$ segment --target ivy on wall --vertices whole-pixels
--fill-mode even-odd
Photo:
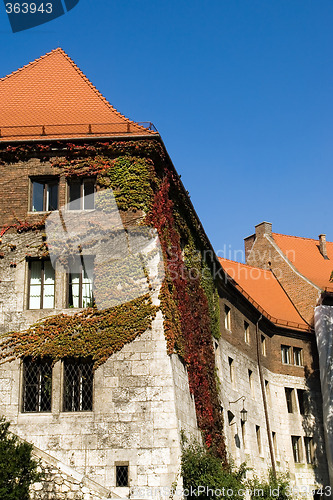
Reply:
[[[226,462],[222,420],[216,379],[215,358],[212,336],[219,337],[219,317],[218,294],[209,268],[201,253],[207,244],[201,227],[176,175],[167,168],[164,150],[156,140],[136,141],[113,141],[102,143],[74,145],[68,144],[61,157],[51,160],[54,166],[62,169],[67,178],[94,176],[100,189],[112,187],[119,210],[125,212],[131,210],[141,210],[145,215],[144,223],[157,229],[164,257],[165,277],[160,293],[161,308],[163,315],[168,352],[179,354],[187,366],[190,390],[194,396],[199,427],[202,431],[206,445]],[[26,356],[50,356],[55,360],[68,356],[93,356],[96,368],[126,343],[132,341],[150,327],[157,310],[146,295],[138,299],[106,310],[87,309],[74,315],[62,314],[50,317],[22,332],[10,332],[3,341],[3,357],[9,359]],[[6,149],[7,160],[15,161],[30,157],[34,153],[47,156],[52,153],[45,147],[39,149],[38,145]],[[19,231],[30,229],[27,224],[15,228]],[[100,288],[107,297],[108,287],[104,286]],[[108,206],[102,206],[103,210],[108,211]]]
[[[68,357],[91,357],[94,362],[94,369],[103,363],[115,352],[119,351],[125,344],[130,342],[150,328],[157,311],[157,307],[152,305],[150,297],[148,294],[130,302],[104,310],[98,310],[94,308],[88,308],[71,316],[63,314],[49,317],[42,321],[21,332],[9,332],[2,343],[1,358],[12,360],[18,357],[30,356],[35,357],[51,357],[55,361]]]

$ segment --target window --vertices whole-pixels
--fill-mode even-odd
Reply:
[[[281,346],[281,351],[282,359],[282,363],[286,364],[290,364],[290,346],[282,345]]]
[[[313,464],[314,462],[314,453],[313,438],[311,437],[304,437],[304,445],[305,449],[306,461],[308,464]]]
[[[260,426],[257,426],[256,424],[256,436],[258,448],[259,455],[261,455],[262,452],[261,439]]]
[[[35,212],[42,211],[53,211],[58,209],[58,188],[59,180],[54,178],[48,179],[36,179],[31,181],[32,189],[31,210]]]
[[[226,305],[225,306],[225,328],[230,331],[231,331],[231,312],[230,308]]]
[[[253,395],[254,397],[254,391],[253,378],[253,374],[252,370],[248,369],[248,375],[249,383],[252,397]]]
[[[265,380],[265,389],[267,401],[270,403],[271,402],[270,395],[270,388],[268,380]]]
[[[64,396],[63,407],[64,411],[72,412],[77,411],[91,411],[93,403],[93,362],[89,360],[75,359],[66,359],[64,362]]]
[[[95,208],[95,201],[94,197],[95,189],[95,180],[91,178],[84,179],[72,180],[69,183],[69,204],[70,202],[69,210],[91,210]]]
[[[301,448],[301,438],[298,436],[291,436],[293,453],[295,463],[299,463],[302,461]]]
[[[50,309],[54,308],[55,284],[55,273],[51,263],[49,260],[31,260],[29,263],[29,276],[28,309]]]
[[[52,387],[52,361],[48,359],[44,359],[32,360],[32,358],[25,358],[23,362],[23,388],[22,395],[23,397],[22,412],[51,412]]]
[[[229,369],[230,379],[233,385],[234,383],[234,361],[230,356],[228,359]]]
[[[294,360],[294,364],[297,366],[301,366],[303,365],[302,354],[302,349],[300,348],[294,347],[293,350]]]
[[[266,337],[262,335],[261,336],[261,351],[263,356],[266,356]]]
[[[94,302],[93,295],[93,270],[94,268],[93,257],[86,257],[79,259],[73,264],[72,270],[77,271],[68,274],[68,307],[79,308],[92,307]]]
[[[304,415],[306,412],[306,402],[305,393],[306,391],[302,389],[297,389],[297,395],[298,399],[299,409],[300,414]]]
[[[128,487],[129,485],[129,478],[128,469],[129,469],[128,465],[116,465],[116,486],[119,487]]]
[[[249,344],[250,342],[250,332],[249,325],[245,320],[244,322],[244,338],[245,342]]]
[[[285,388],[286,401],[287,405],[288,413],[294,413],[294,389],[290,388]]]
[[[276,436],[276,432],[273,431],[272,434],[272,438],[274,453],[276,459],[278,455],[277,440]]]

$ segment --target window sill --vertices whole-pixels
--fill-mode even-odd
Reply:
[[[93,417],[94,415],[94,411],[92,410],[88,411],[61,411],[60,413],[60,417],[66,417],[64,416],[73,417],[73,415],[84,416],[89,416]]]
[[[28,215],[41,214],[39,215],[51,214],[49,213],[59,212],[58,208],[57,210],[40,211],[28,211]]]
[[[20,415],[34,416],[37,415],[48,416],[52,416],[52,411],[50,410],[51,411],[39,412],[26,412],[20,411]]]
[[[66,212],[71,213],[75,213],[88,212],[92,212],[96,211],[96,208],[92,209],[67,209],[69,208],[65,209],[66,208],[62,209]]]

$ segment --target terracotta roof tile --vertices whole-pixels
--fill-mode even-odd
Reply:
[[[60,138],[71,137],[116,135],[120,136],[133,135],[146,135],[156,133],[128,119],[121,114],[107,101],[62,49],[58,48],[43,56],[0,80],[0,141],[11,140],[34,139],[42,136]]]
[[[232,279],[235,285],[258,310],[271,321],[276,324],[294,329],[309,330],[308,326],[302,318],[289,298],[273,274],[269,271],[226,259],[219,258],[221,265],[230,278]]]
[[[319,240],[273,233],[272,235],[275,242],[299,272],[310,280],[316,285],[323,289],[333,287],[333,283],[329,281],[333,270],[333,242],[327,242],[326,245],[328,259],[325,259],[321,253],[319,247]]]

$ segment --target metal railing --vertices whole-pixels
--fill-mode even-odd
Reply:
[[[144,131],[139,129],[145,129],[150,132],[157,133],[157,129],[152,122],[141,122],[137,123],[133,122],[118,122],[114,123],[98,123],[70,124],[34,125],[10,126],[0,126],[0,140],[6,138],[23,137],[62,137],[65,135],[69,136],[112,135],[120,135],[133,134],[142,132]]]

